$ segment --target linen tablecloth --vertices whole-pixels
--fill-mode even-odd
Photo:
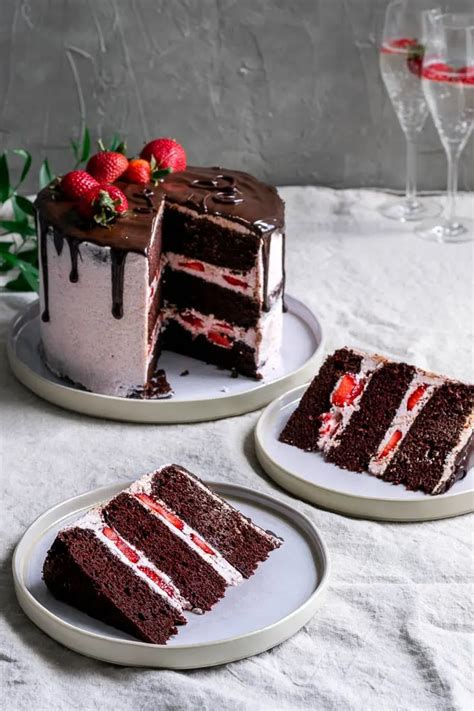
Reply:
[[[426,523],[398,524],[356,520],[295,500],[271,482],[256,461],[252,434],[259,412],[221,421],[189,425],[151,426],[102,421],[64,411],[39,399],[14,380],[6,362],[5,341],[9,321],[25,303],[25,296],[0,296],[1,502],[0,675],[4,710],[121,709],[424,709],[468,709],[473,704],[472,518],[468,516]],[[66,650],[36,628],[22,613],[15,599],[11,575],[11,554],[21,534],[38,515],[58,501],[96,487],[135,476],[165,461],[177,461],[209,479],[237,482],[286,499],[315,522],[328,545],[332,559],[332,575],[325,601],[313,619],[294,638],[259,656],[216,668],[184,672],[114,667]],[[324,322],[327,350],[346,344],[367,347],[462,379],[472,379],[473,253],[471,244],[447,246],[417,240],[411,229],[379,217],[375,208],[388,197],[376,191],[293,187],[281,189],[287,205],[287,258],[288,292],[306,302]],[[474,196],[462,195],[459,202],[460,212],[473,212]]]

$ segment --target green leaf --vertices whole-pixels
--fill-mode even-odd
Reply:
[[[32,159],[31,154],[27,151],[23,149],[13,149],[11,152],[23,158],[24,162],[19,181],[18,182],[15,188],[15,190],[22,184],[26,177],[31,167]]]
[[[14,220],[0,220],[0,227],[7,232],[5,233],[19,234],[24,237],[34,236],[36,234],[35,230],[31,224],[25,219],[18,219]]]
[[[15,210],[15,203],[22,212],[30,217],[34,217],[35,211],[33,203],[27,198],[23,196],[19,195],[15,195],[12,199],[14,206]]]
[[[4,202],[10,197],[11,191],[9,171],[6,153],[4,152],[0,157],[0,203]]]
[[[6,242],[0,242],[0,253],[4,252],[8,252],[11,246],[13,246],[14,243],[5,241]],[[1,256],[0,258],[1,260]]]
[[[84,128],[82,140],[82,145],[80,162],[84,162],[87,161],[90,155],[90,149],[91,143],[89,130],[86,125]]]
[[[6,283],[5,287],[10,290],[18,292],[25,292],[33,291],[28,283],[22,273],[20,273],[17,278]]]
[[[39,175],[39,184],[41,190],[48,185],[54,178],[49,165],[48,159],[44,159],[44,160],[40,168]]]
[[[16,255],[12,253],[7,251],[8,252],[2,252],[0,255],[0,263],[9,265],[9,268],[13,268],[19,265],[18,264],[19,259]]]
[[[7,253],[1,256],[6,257],[14,259],[8,259],[13,266],[19,269],[28,287],[26,290],[38,291],[39,281],[39,272],[37,268],[15,255]],[[7,289],[20,290],[16,279],[6,284]]]

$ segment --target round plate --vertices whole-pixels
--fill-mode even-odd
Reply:
[[[320,322],[305,305],[287,295],[288,312],[284,314],[281,367],[272,378],[258,381],[241,376],[232,379],[229,372],[189,357],[165,351],[160,358],[159,367],[165,369],[168,380],[174,391],[173,397],[167,400],[140,400],[101,395],[75,388],[50,373],[39,356],[39,301],[30,304],[24,313],[16,317],[12,323],[7,343],[8,358],[12,369],[18,379],[39,396],[61,407],[97,417],[136,422],[160,423],[192,422],[217,419],[238,415],[260,408],[285,391],[307,380],[318,367],[323,350],[323,335]],[[179,375],[187,369],[190,373],[185,378]]]
[[[271,554],[250,579],[226,592],[226,596],[206,615],[186,614],[189,621],[166,645],[153,645],[138,641],[129,635],[104,624],[57,600],[50,594],[41,576],[43,562],[58,530],[78,518],[83,511],[115,495],[129,484],[122,482],[86,493],[56,505],[37,519],[27,530],[16,549],[13,560],[13,573],[16,592],[20,605],[33,622],[51,637],[68,647],[85,655],[117,664],[185,669],[218,665],[260,653],[282,642],[297,632],[311,618],[320,602],[329,574],[329,562],[327,550],[316,528],[307,517],[277,499],[240,486],[220,483],[207,484],[261,527],[274,531],[285,540],[283,545]]]
[[[474,510],[474,467],[470,468],[465,478],[455,484],[447,493],[433,496],[418,492],[409,491],[402,485],[393,485],[366,473],[356,473],[341,469],[335,465],[325,461],[321,454],[305,452],[293,446],[279,442],[278,438],[289,417],[296,408],[307,386],[296,388],[277,399],[266,408],[258,421],[255,432],[257,456],[263,468],[281,486],[297,496],[326,508],[356,517],[396,521],[418,521],[445,518],[468,513]]]

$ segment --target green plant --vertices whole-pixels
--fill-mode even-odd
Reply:
[[[37,252],[37,240],[34,220],[35,212],[32,200],[20,193],[31,170],[33,161],[30,153],[23,149],[13,149],[4,152],[0,157],[0,206],[10,200],[13,219],[0,219],[0,275],[7,274],[13,269],[19,270],[18,277],[10,279],[4,287],[13,291],[38,291],[39,278]],[[74,169],[86,163],[91,153],[90,130],[85,126],[80,141],[71,140],[70,144],[75,162]],[[38,175],[38,185],[41,190],[55,178],[48,161],[46,157],[40,167]],[[124,145],[122,139],[115,133],[106,150],[116,150]],[[11,175],[13,171],[20,176],[17,181],[12,181]],[[104,146],[100,141],[99,146]]]

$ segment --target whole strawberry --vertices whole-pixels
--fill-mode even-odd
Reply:
[[[137,158],[129,161],[128,167],[121,177],[122,180],[132,183],[145,185],[151,181],[152,177],[152,168],[150,162],[141,158]]]
[[[97,153],[90,158],[87,164],[87,172],[89,173],[100,182],[111,183],[115,181],[124,173],[128,166],[128,159],[121,153],[113,151],[108,151],[104,150]]]
[[[171,138],[159,138],[151,141],[145,145],[140,154],[142,158],[149,161],[153,158],[156,163],[156,168],[163,174],[156,177],[164,177],[167,173],[183,171],[186,169],[187,159],[184,149],[178,142]]]
[[[102,226],[106,227],[122,215],[128,210],[128,202],[126,196],[118,187],[104,183],[99,183],[82,196],[78,204],[78,210],[82,217],[89,221],[93,221]]]
[[[60,188],[64,196],[72,200],[77,200],[92,188],[98,185],[98,181],[87,172],[83,170],[73,170],[62,177],[60,184]]]

